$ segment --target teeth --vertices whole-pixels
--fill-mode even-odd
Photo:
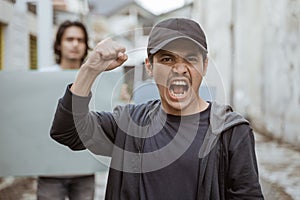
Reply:
[[[184,81],[174,81],[172,84],[180,86],[184,86],[188,84]]]
[[[182,93],[181,94],[177,93],[175,94],[173,90],[171,90],[171,94],[176,97],[180,97],[184,95],[185,95],[186,92],[185,91]]]

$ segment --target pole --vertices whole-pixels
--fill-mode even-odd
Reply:
[[[53,21],[53,10],[52,1],[50,0],[37,0],[37,7],[38,25],[37,30],[38,30],[37,34],[38,58],[38,66],[39,68],[48,67],[52,65],[53,65],[54,61],[53,56],[52,44],[53,38],[52,39]]]
[[[236,2],[235,0],[231,0],[231,16],[230,33],[231,51],[231,57],[230,76],[230,94],[229,99],[231,107],[232,105],[233,107],[235,102],[234,102],[235,78],[235,40],[235,28],[236,10]]]

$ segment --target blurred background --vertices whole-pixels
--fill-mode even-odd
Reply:
[[[146,56],[147,37],[152,26],[160,20],[171,17],[182,17],[194,19],[201,24],[207,36],[209,52],[209,70],[204,84],[210,88],[213,94],[211,99],[231,105],[250,120],[255,131],[257,154],[263,187],[267,199],[300,199],[300,54],[300,0],[177,0],[161,0],[157,1],[133,0],[0,0],[0,92],[7,91],[17,79],[27,73],[36,72],[55,63],[52,47],[56,30],[59,24],[65,20],[79,20],[86,25],[90,38],[89,43],[92,48],[101,40],[110,37],[124,44],[128,50],[129,59],[122,67],[120,75],[128,93],[133,94],[134,90],[146,82],[148,78],[143,67],[143,62]],[[35,199],[36,181],[37,172],[26,173],[8,172],[10,153],[1,153],[0,158],[0,199]],[[8,103],[0,102],[0,146],[4,144],[4,139],[9,140],[5,127],[6,120],[15,121],[2,113],[5,108],[10,108],[12,112],[18,112]],[[105,168],[101,168],[98,173],[98,186],[96,198],[102,200],[107,173]],[[32,82],[31,86],[42,91],[38,83]],[[7,80],[14,73],[15,80]],[[9,98],[14,99],[13,93]],[[14,127],[19,127],[16,122]],[[18,156],[22,157],[21,151]]]

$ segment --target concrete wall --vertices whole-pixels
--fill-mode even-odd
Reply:
[[[270,0],[265,2],[263,10],[265,10],[265,14],[263,28],[263,40],[262,47],[264,47],[262,58],[262,92],[261,96],[262,100],[262,114],[265,128],[275,136],[300,147],[300,129],[299,125],[300,119],[300,86],[299,88],[300,78],[300,0],[282,0],[275,4]],[[257,115],[252,117],[257,119]]]
[[[209,57],[213,61],[209,67],[219,73],[209,77],[211,83],[220,82],[220,77],[223,81],[218,86],[218,91],[225,94],[218,97],[217,100],[232,104],[240,112],[253,120],[253,126],[271,136],[299,147],[300,145],[300,127],[298,126],[300,119],[300,76],[300,0],[279,0],[275,2],[272,0],[253,0],[249,1],[239,0],[231,0],[225,2],[221,0],[215,0],[207,1],[201,0],[195,2],[193,17],[201,23],[207,34],[209,49]]]
[[[0,22],[4,24],[4,70],[24,70],[29,69],[29,34],[36,35],[36,19],[33,14],[28,12],[27,8],[25,3],[18,3],[14,4],[4,1],[0,1]]]

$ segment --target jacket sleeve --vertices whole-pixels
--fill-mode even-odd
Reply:
[[[233,130],[230,141],[229,148],[229,164],[227,182],[227,195],[230,200],[242,199],[245,200],[251,200],[264,199],[259,181],[257,162],[255,151],[254,136],[251,128],[247,125],[240,125],[232,129]]]
[[[94,112],[90,112],[88,106],[91,98],[91,94],[87,97],[82,97],[72,94],[70,90],[70,86],[69,85],[63,97],[59,100],[57,108],[55,114],[50,132],[50,136],[57,142],[67,146],[73,150],[82,150],[87,148],[96,154],[107,156],[111,155],[113,145],[115,137],[115,134],[117,127],[115,120],[116,115],[108,112],[103,112],[99,113]]]

